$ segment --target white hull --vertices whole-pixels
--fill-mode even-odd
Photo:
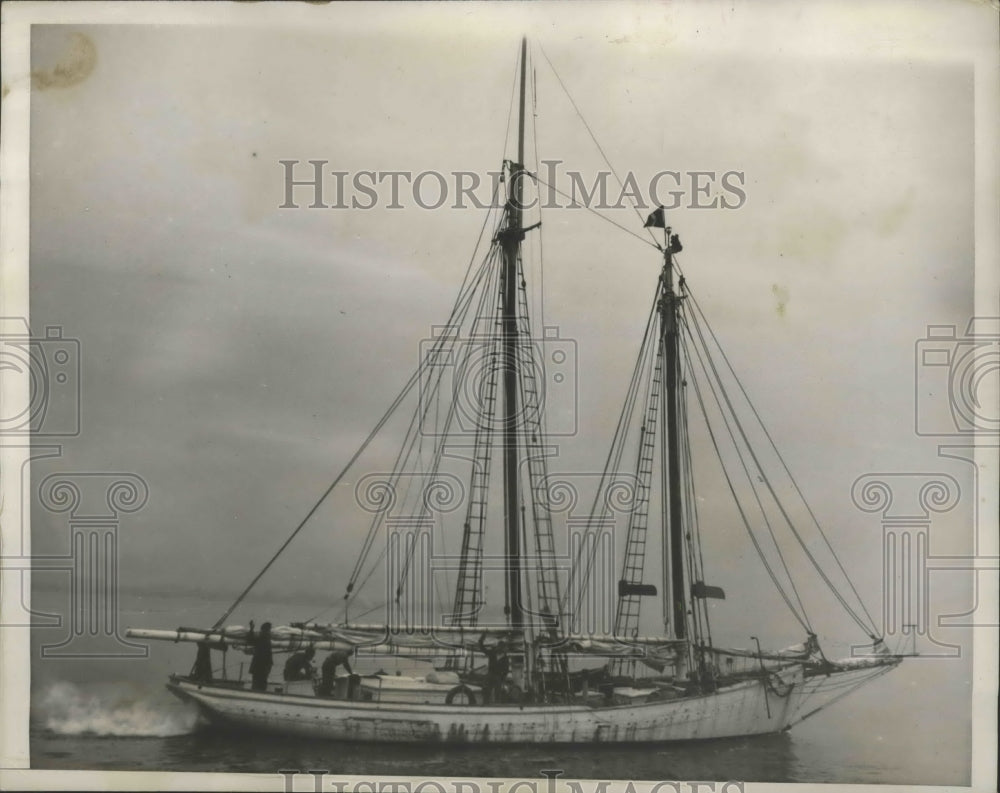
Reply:
[[[712,694],[639,704],[599,707],[580,705],[494,705],[448,705],[351,701],[250,691],[175,680],[167,686],[181,698],[193,700],[210,720],[235,727],[260,729],[287,734],[348,741],[401,742],[492,743],[630,743],[679,741],[752,735],[779,732],[791,726],[803,691],[811,686],[797,667],[781,673],[782,697],[760,680],[749,680],[721,688]]]

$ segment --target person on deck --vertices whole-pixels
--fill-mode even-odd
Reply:
[[[194,680],[200,682],[211,682],[213,673],[212,671],[210,646],[208,642],[200,641],[197,645],[196,659],[190,677]]]
[[[509,659],[499,646],[487,647],[485,643],[486,634],[482,633],[478,644],[480,651],[487,657],[487,679],[484,691],[486,704],[494,704],[500,701],[502,694],[502,686],[509,672]]]
[[[321,681],[318,693],[322,696],[332,696],[334,688],[335,678],[335,672],[339,666],[343,666],[352,679],[349,684],[353,683],[353,673],[349,662],[350,652],[345,650],[338,650],[331,653],[324,661],[321,668]],[[348,698],[352,697],[350,689],[348,692]]]
[[[252,691],[266,691],[267,682],[273,663],[271,636],[271,622],[265,622],[261,627],[259,633],[255,633],[253,621],[251,621],[247,639],[249,646],[253,648],[253,654],[249,669],[252,680]]]
[[[293,681],[308,680],[312,679],[315,670],[311,661],[315,655],[315,648],[309,647],[304,651],[293,654],[286,662],[284,667],[283,676],[285,681]]]

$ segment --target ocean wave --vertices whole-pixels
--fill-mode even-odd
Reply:
[[[89,692],[77,685],[66,682],[56,682],[47,686],[39,698],[38,709],[42,722],[47,729],[59,735],[88,735],[104,737],[168,737],[186,734],[194,730],[198,717],[196,708],[178,703],[165,706],[144,698],[129,686],[124,690],[103,690],[99,693]]]

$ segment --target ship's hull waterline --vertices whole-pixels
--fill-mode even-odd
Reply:
[[[167,687],[182,699],[193,701],[210,721],[233,727],[336,740],[402,743],[548,744],[664,742],[745,736],[780,732],[791,725],[804,681],[801,670],[788,670],[777,682],[783,696],[762,680],[749,680],[721,688],[710,694],[639,704],[598,707],[579,705],[439,705],[353,701],[252,691],[175,679]]]

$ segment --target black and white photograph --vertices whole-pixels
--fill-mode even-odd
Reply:
[[[712,3],[7,3],[3,5],[2,236],[0,271],[0,521],[2,540],[0,786],[6,789],[185,789],[438,793],[805,790],[811,783],[996,790],[1000,223],[998,16],[995,3],[913,1]]]

